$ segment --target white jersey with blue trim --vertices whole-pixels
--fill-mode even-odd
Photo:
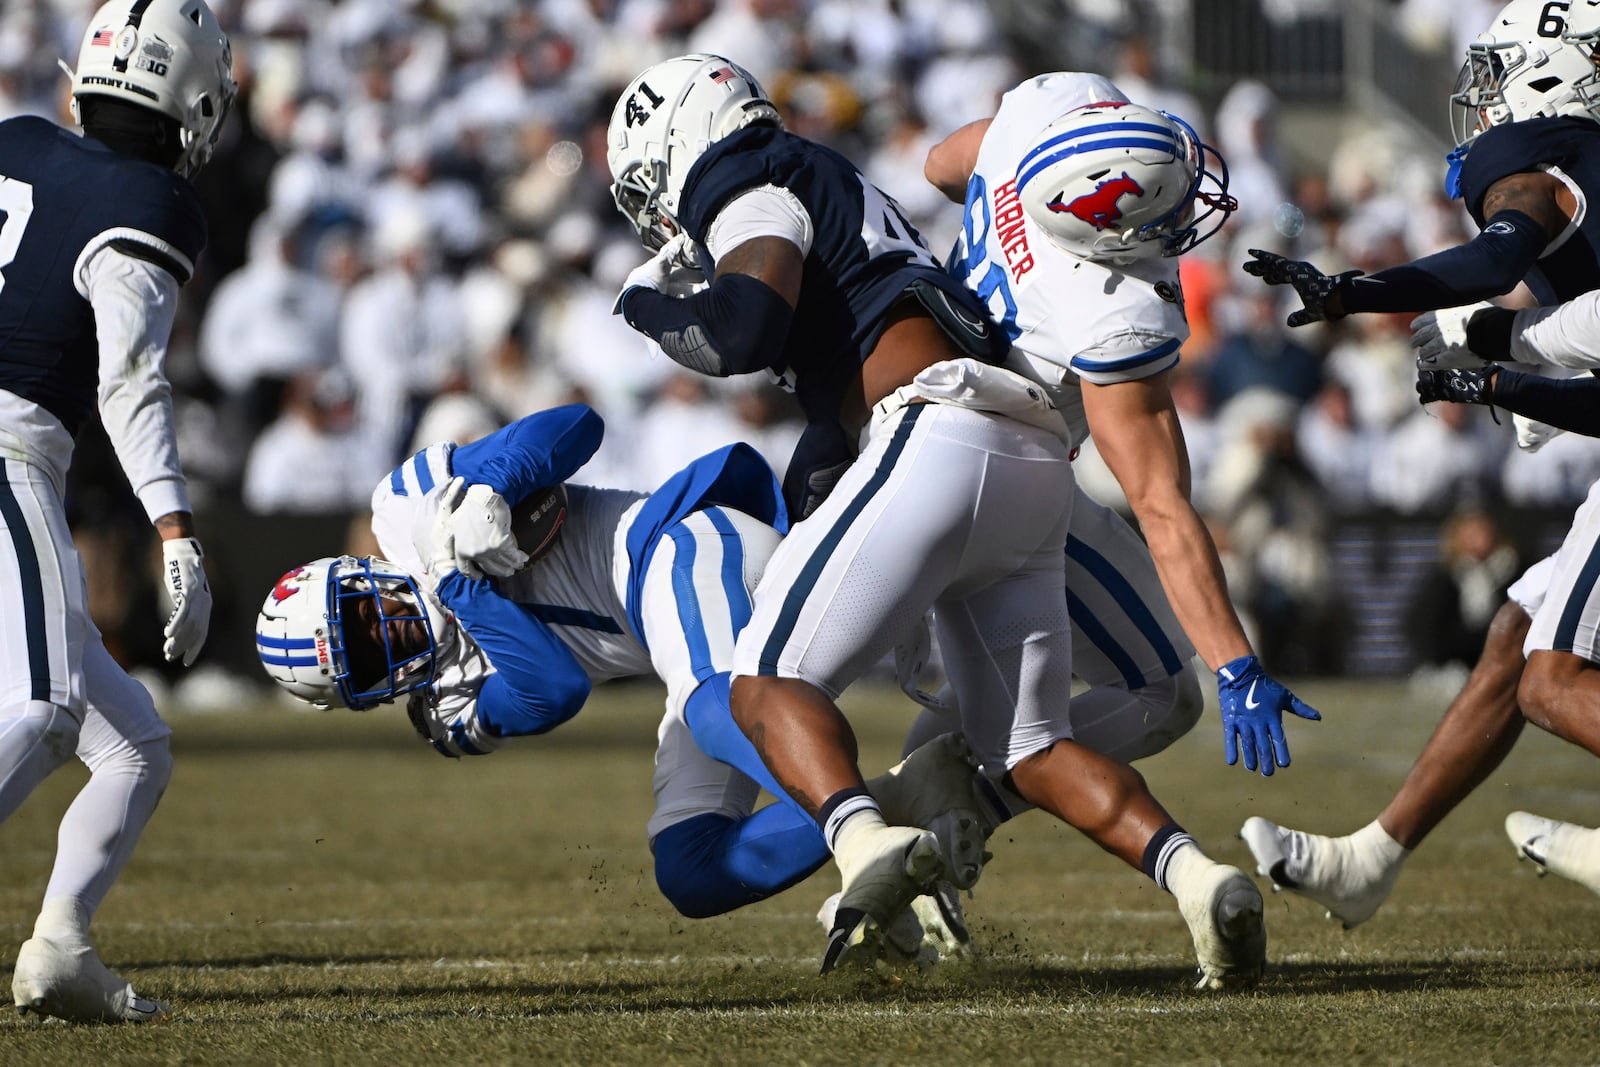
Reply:
[[[568,513],[555,546],[537,562],[509,578],[495,580],[496,589],[507,598],[531,608],[573,654],[592,682],[653,673],[649,655],[630,627],[624,603],[628,565],[623,543],[630,511],[646,494],[568,484]],[[414,574],[425,574],[440,494],[451,478],[451,444],[435,444],[416,454],[377,487],[372,498],[372,527],[383,557]],[[469,638],[442,652],[437,687],[448,694],[463,687],[472,692],[493,669]]]
[[[1068,422],[1076,445],[1088,436],[1079,379],[1101,384],[1145,378],[1177,365],[1181,343],[1189,336],[1176,259],[1155,257],[1114,264],[1085,260],[1057,246],[1022,210],[1015,180],[1020,165],[1046,125],[1070,109],[1097,102],[1124,101],[1128,98],[1102,75],[1056,72],[1031,79],[1007,92],[983,139],[968,187],[962,230],[949,267],[976,292],[1013,339],[1012,353],[1007,366],[1045,385]]]

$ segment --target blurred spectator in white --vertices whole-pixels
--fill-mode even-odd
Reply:
[[[1507,587],[1524,569],[1518,551],[1490,512],[1473,503],[1453,511],[1440,532],[1440,557],[1422,577],[1405,610],[1405,631],[1414,659],[1420,664],[1437,667],[1453,664],[1469,668],[1476,663],[1495,613],[1505,603]]]
[[[791,64],[796,53],[796,32],[801,12],[801,0],[720,0],[711,15],[693,29],[688,35],[685,51],[714,53],[728,57],[747,69],[764,86],[770,86],[777,75]]]
[[[1301,413],[1296,426],[1296,434],[1299,453],[1327,493],[1330,506],[1335,513],[1355,513],[1372,504],[1372,472],[1382,440],[1381,434],[1357,423],[1349,388],[1339,379],[1329,379],[1313,400]]]
[[[242,490],[245,507],[258,514],[308,514],[345,512],[365,507],[373,487],[388,465],[371,452],[368,441],[355,431],[355,392],[344,372],[336,368],[298,374],[286,387],[281,414],[266,427],[251,447],[245,468]]]
[[[309,97],[297,106],[290,131],[290,152],[275,166],[268,188],[268,212],[275,218],[287,222],[304,219],[320,212],[357,213],[362,197],[362,186],[343,164],[343,134],[340,114],[329,100]]]
[[[253,435],[279,412],[284,386],[305,371],[331,366],[337,359],[341,289],[327,278],[301,266],[303,230],[282,227],[272,216],[262,216],[252,229],[250,257],[243,268],[227,276],[218,285],[199,330],[200,365],[223,392],[232,417],[241,420],[244,434]]]
[[[537,343],[539,322],[556,291],[550,256],[534,241],[518,238],[502,242],[487,261],[468,271],[457,288],[464,319],[468,369],[472,390],[490,402],[501,419],[508,422],[530,413],[565,402],[572,388]]]
[[[1366,429],[1385,431],[1416,408],[1414,351],[1408,345],[1410,312],[1396,315],[1377,314],[1354,316],[1345,321],[1325,361],[1325,375],[1341,382],[1349,389],[1355,423]]]
[[[1289,200],[1282,176],[1284,167],[1277,130],[1278,99],[1266,85],[1250,79],[1234,83],[1217,107],[1215,145],[1227,164],[1230,193],[1238,199],[1239,209],[1230,225],[1244,226],[1273,221],[1281,205]],[[1124,87],[1132,99],[1139,99]]]
[[[1217,415],[1224,437],[1212,478],[1214,516],[1228,531],[1228,541],[1242,568],[1245,604],[1259,628],[1261,657],[1288,673],[1337,673],[1341,668],[1348,632],[1328,544],[1331,517],[1324,491],[1298,451],[1295,434],[1297,403],[1285,394],[1267,387],[1255,387],[1239,394]]]
[[[479,193],[469,182],[436,175],[432,149],[427,132],[418,126],[408,126],[396,131],[391,142],[392,172],[365,197],[364,210],[368,218],[380,219],[392,214],[415,213],[425,217],[443,255],[454,261],[464,261],[479,249],[483,242],[486,228]]]
[[[1178,372],[1169,376],[1171,392],[1189,458],[1191,474],[1191,498],[1199,511],[1206,513],[1212,504],[1212,470],[1221,442],[1221,434],[1201,376],[1180,364]]]
[[[939,140],[968,122],[993,116],[1003,93],[1016,84],[1023,74],[1012,57],[1002,48],[997,27],[987,6],[970,0],[942,0],[938,4],[912,5],[920,17],[932,22],[940,51],[923,69],[914,84],[916,106],[929,123],[932,134]]]
[[[354,285],[346,298],[340,324],[340,360],[356,385],[359,426],[388,463],[399,461],[413,423],[426,399],[465,382],[463,329],[454,286],[438,269],[433,235],[425,216],[407,211],[380,218],[373,236],[376,272]]]
[[[1398,23],[1409,44],[1423,52],[1447,52],[1457,60],[1464,61],[1468,45],[1490,25],[1492,19],[1505,5],[1505,0],[1399,0],[1397,15]]]
[[[1462,501],[1491,500],[1499,487],[1499,473],[1508,439],[1507,433],[1492,423],[1486,411],[1465,405],[1443,402],[1428,405],[1401,421],[1386,437],[1374,468],[1374,501],[1404,514],[1443,513]]]
[[[1164,71],[1155,43],[1147,33],[1135,31],[1128,33],[1112,51],[1115,56],[1115,64],[1110,73],[1111,79],[1130,101],[1175,115],[1190,124],[1203,141],[1209,141],[1209,124],[1206,112],[1193,95],[1178,87]],[[1104,67],[1106,52],[1094,57],[1094,65],[1088,69],[1098,70]],[[1224,147],[1223,154],[1232,169],[1233,160]]]
[[[961,213],[923,175],[929,149],[937,142],[920,116],[900,94],[895,94],[894,101],[879,106],[878,119],[887,125],[872,139],[870,151],[863,163],[863,171],[870,181],[896,200],[936,254],[942,257],[952,248],[959,231]]]
[[[462,445],[478,440],[500,429],[504,422],[490,404],[480,396],[465,390],[457,390],[437,396],[426,404],[414,430],[411,441],[405,451],[413,454],[435,443],[449,441]]]
[[[713,393],[705,377],[674,368],[652,403],[641,411],[635,433],[634,489],[653,489],[697,457],[744,439],[743,427],[732,406]]]
[[[1575,507],[1584,500],[1593,484],[1600,479],[1600,440],[1573,433],[1559,433],[1533,452],[1517,448],[1509,449],[1499,475],[1506,501],[1519,506],[1560,508]]]

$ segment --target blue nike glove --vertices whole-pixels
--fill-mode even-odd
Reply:
[[[1321,715],[1264,672],[1256,656],[1247,655],[1229,662],[1217,671],[1217,676],[1225,741],[1225,756],[1228,766],[1236,765],[1242,748],[1246,769],[1253,771],[1259,766],[1263,776],[1272,776],[1276,766],[1286,767],[1291,763],[1288,747],[1282,727],[1282,715],[1286,710],[1304,719],[1320,720]]]

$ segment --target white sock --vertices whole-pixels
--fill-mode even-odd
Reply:
[[[841,869],[849,865],[849,856],[861,840],[875,832],[885,829],[887,825],[879,809],[874,805],[857,807],[836,821],[830,820],[831,828],[828,836],[832,851]]]
[[[1167,858],[1165,873],[1166,888],[1182,905],[1185,895],[1200,877],[1218,865],[1204,854],[1191,839],[1177,846]]]
[[[1385,874],[1398,868],[1413,851],[1403,847],[1390,836],[1376,820],[1349,835],[1347,839],[1354,857],[1365,864],[1374,864]]]
[[[34,926],[33,936],[67,944],[88,944],[88,932],[93,912],[83,901],[73,897],[56,897],[45,900]]]

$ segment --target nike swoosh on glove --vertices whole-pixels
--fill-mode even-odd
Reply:
[[[1216,671],[1225,741],[1225,759],[1229,766],[1235,765],[1242,750],[1246,769],[1253,771],[1259,767],[1263,776],[1271,776],[1277,766],[1289,767],[1290,756],[1281,720],[1285,711],[1309,720],[1321,720],[1320,713],[1296,697],[1284,686],[1265,673],[1255,655],[1248,655],[1231,661]]]

